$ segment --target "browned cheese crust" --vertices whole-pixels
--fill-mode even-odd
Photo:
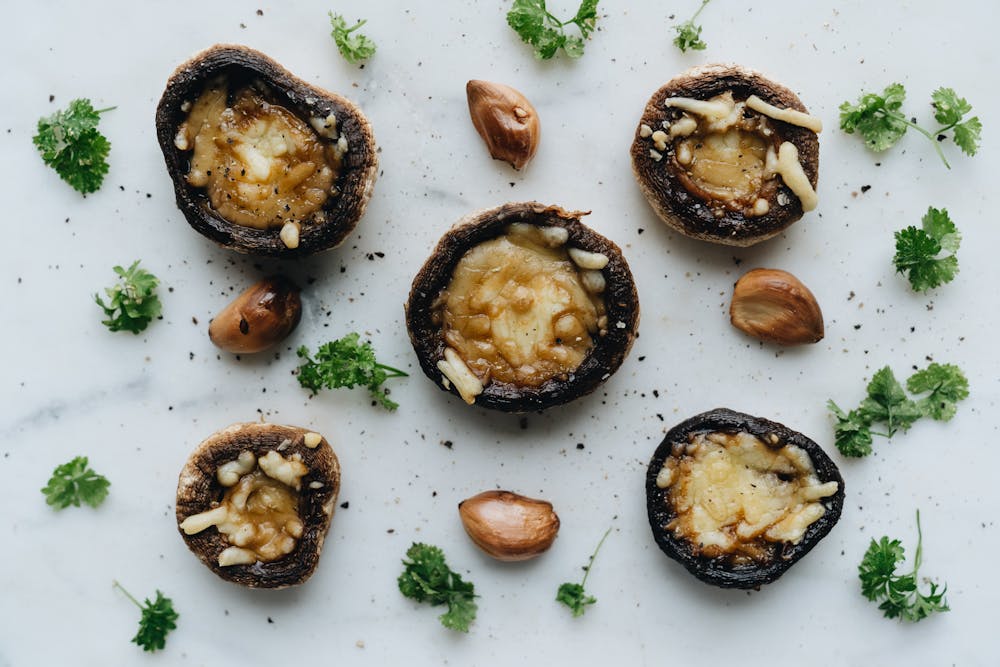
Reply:
[[[774,106],[807,113],[807,109],[791,90],[764,77],[758,72],[737,65],[708,65],[691,69],[668,82],[654,93],[647,103],[637,127],[631,150],[633,172],[644,195],[656,213],[668,226],[689,237],[727,245],[749,246],[773,237],[801,218],[803,211],[800,201],[782,181],[770,201],[770,209],[766,214],[749,217],[738,211],[727,210],[720,218],[706,205],[705,201],[687,190],[678,175],[686,169],[677,161],[672,141],[660,161],[650,155],[650,140],[640,136],[640,126],[645,125],[655,130],[661,128],[663,121],[673,121],[683,113],[679,109],[664,107],[664,101],[674,96],[706,100],[729,91],[738,103],[754,95]],[[818,182],[819,146],[817,135],[812,130],[769,118],[769,124],[775,131],[775,142],[789,141],[796,146],[803,169],[814,190]],[[774,199],[782,192],[788,199],[787,205],[776,205]]]
[[[297,541],[294,551],[278,560],[244,565],[219,566],[218,555],[231,544],[214,526],[189,536],[179,528],[179,532],[190,550],[210,569],[225,580],[253,588],[282,588],[303,583],[311,576],[317,566],[325,538],[329,528],[340,486],[340,466],[337,458],[325,437],[316,448],[307,447],[303,442],[308,430],[296,427],[261,423],[237,423],[215,433],[202,442],[189,457],[179,476],[176,504],[176,517],[178,525],[189,517],[216,508],[227,490],[217,481],[217,471],[221,465],[237,460],[241,452],[250,451],[259,458],[271,451],[277,451],[286,440],[291,441],[279,453],[283,456],[300,455],[309,472],[301,479],[298,513],[304,525],[303,535]]]
[[[607,285],[604,294],[608,325],[606,334],[595,338],[595,345],[576,370],[565,379],[554,378],[537,387],[527,387],[493,380],[486,384],[483,393],[476,398],[475,405],[508,412],[528,412],[563,404],[592,392],[621,366],[636,337],[640,311],[637,292],[632,274],[618,246],[579,221],[588,212],[575,212],[534,202],[506,204],[466,216],[444,235],[415,278],[405,308],[409,336],[424,373],[442,389],[458,396],[455,386],[445,387],[437,363],[444,358],[445,342],[443,329],[432,322],[434,303],[449,283],[456,265],[467,251],[479,244],[503,234],[506,227],[516,222],[565,228],[568,233],[567,245],[607,256],[610,260],[602,272]]]
[[[200,53],[179,67],[170,77],[156,111],[155,121],[158,139],[175,192],[178,207],[193,228],[221,246],[243,253],[268,256],[299,257],[335,247],[345,240],[365,212],[377,174],[378,162],[374,137],[369,122],[357,106],[343,97],[311,85],[293,75],[269,57],[255,50],[239,45],[216,45]],[[179,150],[174,143],[177,131],[187,116],[187,112],[207,83],[221,76],[236,85],[256,81],[265,82],[271,102],[286,108],[307,122],[310,117],[326,118],[331,112],[337,118],[338,129],[347,140],[350,149],[344,156],[335,183],[340,195],[329,197],[320,209],[303,221],[298,248],[290,249],[280,240],[278,228],[258,229],[231,223],[220,216],[212,207],[203,189],[191,186],[186,180],[191,152]]]

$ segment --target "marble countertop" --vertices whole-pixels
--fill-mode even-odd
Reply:
[[[504,22],[509,2],[139,3],[110,0],[98,3],[42,2],[7,8],[0,173],[8,211],[0,272],[7,299],[0,419],[0,666],[141,664],[216,665],[331,662],[341,665],[492,665],[508,659],[537,664],[846,664],[981,665],[994,658],[995,555],[1000,552],[997,430],[999,310],[995,305],[1000,113],[994,2],[937,3],[803,2],[712,2],[700,17],[708,50],[682,54],[671,45],[672,27],[695,11],[698,2],[601,2],[598,27],[580,60],[537,61]],[[620,245],[635,274],[642,307],[641,335],[620,371],[591,396],[541,414],[506,415],[473,408],[438,390],[420,371],[405,331],[402,306],[413,276],[445,229],[470,211],[529,199],[592,212],[586,223]],[[214,43],[242,43],[265,52],[303,79],[354,99],[371,120],[381,152],[381,173],[364,220],[341,248],[292,264],[224,252],[190,229],[178,210],[155,138],[153,112],[167,78],[179,63]],[[823,122],[819,207],[774,240],[746,249],[708,245],[673,234],[655,217],[632,178],[628,151],[643,105],[657,87],[692,65],[736,61],[786,83]],[[846,479],[846,508],[835,530],[779,581],[755,593],[724,591],[702,584],[661,553],[649,534],[643,485],[647,461],[667,429],[689,416],[720,405],[770,418],[813,437],[832,455]],[[327,435],[344,468],[340,501],[319,567],[306,586],[282,591],[248,591],[220,580],[191,555],[177,533],[173,507],[178,471],[199,441],[232,422],[261,420],[307,427]],[[856,406],[872,373],[888,364],[902,377],[932,361],[960,364],[972,389],[950,424],[922,421],[858,461],[837,454],[826,400]],[[930,93],[945,84],[969,99],[985,126],[981,153],[972,159],[945,145],[953,169],[945,169],[926,140],[913,132],[880,156],[837,129],[839,103],[896,81],[907,85],[906,113],[931,123]],[[781,349],[744,337],[727,323],[732,284],[746,269],[764,266],[789,270],[811,287],[825,314],[826,338],[807,348]],[[563,523],[553,549],[535,561],[503,565],[481,554],[465,536],[455,507],[463,498],[495,487],[551,500]],[[917,508],[923,524],[923,574],[947,583],[952,611],[912,626],[887,620],[859,594],[857,565],[870,539],[888,534],[915,548]],[[305,286],[303,322],[277,353],[236,357],[212,347],[207,323],[232,297],[258,278],[280,269]],[[79,96],[114,108],[100,123],[112,143],[109,174],[100,192],[82,198],[41,162],[31,142],[37,120]],[[292,375],[298,345],[314,346],[353,331],[362,332],[386,362],[411,373],[391,386],[399,411],[374,409],[363,392],[335,391],[310,399]],[[528,95],[542,119],[542,147],[523,174],[490,159],[468,118],[464,82],[473,78],[506,82]],[[436,611],[402,598],[395,585],[405,551],[414,540],[438,544],[479,593],[479,616],[467,636],[440,627]],[[893,231],[918,223],[928,206],[947,207],[963,234],[957,280],[927,294],[915,294],[892,267]],[[138,259],[162,280],[163,317],[138,336],[106,331],[92,295],[113,281],[111,267]],[[102,507],[52,511],[39,492],[53,468],[80,453],[113,482]],[[141,598],[161,590],[174,600],[181,619],[164,652],[149,656],[130,643],[139,613],[111,584],[115,579]],[[364,68],[344,62],[329,35],[329,9],[366,24],[379,50]],[[594,546],[610,525],[610,534],[586,585],[599,602],[578,619],[553,600],[559,583],[577,580]],[[572,14],[573,1],[549,0],[553,14]]]

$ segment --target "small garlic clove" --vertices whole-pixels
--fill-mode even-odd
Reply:
[[[522,170],[535,154],[540,138],[540,124],[536,110],[522,93],[507,85],[471,79],[466,86],[470,115],[474,126],[486,144],[492,158],[507,162],[516,170]]]
[[[525,560],[538,556],[549,548],[557,535],[560,522],[550,503],[506,491],[486,491],[459,503],[459,514],[466,532],[476,545],[490,556],[502,561],[516,561]]]
[[[824,325],[822,313],[815,298],[808,288],[790,273],[775,269],[754,269],[742,276],[735,285],[730,308],[731,323],[737,328],[752,336],[765,341],[785,345],[816,343],[824,337]]]

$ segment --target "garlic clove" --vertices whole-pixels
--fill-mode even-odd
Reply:
[[[752,336],[765,341],[785,345],[816,343],[824,337],[824,325],[822,313],[815,298],[808,288],[792,274],[778,269],[754,269],[742,276],[735,285],[730,308],[731,323],[737,328]]]
[[[560,522],[550,503],[506,491],[486,491],[461,502],[458,507],[461,520],[468,535],[479,548],[492,557],[502,561],[516,561],[525,560],[538,556],[551,546],[558,532]]]
[[[486,144],[492,158],[507,162],[516,170],[522,170],[535,154],[540,138],[540,123],[534,107],[522,93],[507,85],[479,80],[469,80],[466,89],[471,119],[475,128]]]

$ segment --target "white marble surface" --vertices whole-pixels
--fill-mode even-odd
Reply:
[[[504,22],[508,2],[370,3],[36,2],[7,7],[0,143],[6,210],[0,276],[6,308],[0,381],[0,666],[166,664],[491,665],[507,659],[529,664],[995,664],[996,553],[1000,552],[997,429],[997,186],[1000,157],[995,2],[712,2],[701,17],[709,50],[682,56],[670,43],[674,23],[693,12],[698,2],[601,2],[599,26],[582,59],[538,63]],[[594,212],[587,222],[622,246],[636,276],[643,310],[641,336],[621,370],[590,398],[525,419],[473,409],[439,391],[419,372],[401,321],[410,279],[445,228],[470,210],[529,198]],[[295,265],[245,258],[216,248],[190,229],[177,209],[154,135],[152,113],[169,72],[196,51],[218,42],[243,43],[266,52],[304,79],[352,97],[373,121],[384,168],[366,217],[344,247]],[[777,239],[750,250],[713,247],[669,233],[648,208],[631,176],[627,150],[642,106],[655,88],[692,64],[730,60],[763,70],[793,88],[823,121],[820,207]],[[657,549],[648,530],[642,485],[647,460],[666,429],[691,414],[722,405],[779,420],[821,442],[842,467],[848,499],[838,528],[781,580],[756,593],[722,591],[701,584]],[[319,569],[305,587],[277,592],[243,590],[218,579],[189,553],[175,530],[173,502],[177,473],[192,447],[227,423],[261,418],[321,430],[339,453],[344,472],[341,500]],[[973,391],[950,424],[920,423],[861,461],[847,461],[834,452],[826,399],[855,405],[870,374],[887,363],[901,376],[930,358],[963,366]],[[915,133],[879,158],[837,129],[837,104],[898,79],[908,86],[907,111],[928,122],[930,92],[951,85],[972,102],[985,127],[982,153],[971,159],[946,146],[954,168],[948,172]],[[790,269],[815,291],[826,316],[827,338],[813,347],[782,351],[742,337],[726,322],[730,286],[742,271],[759,265]],[[869,539],[889,532],[913,548],[915,509],[923,510],[925,574],[948,581],[952,612],[911,627],[887,620],[859,594],[856,567]],[[240,359],[216,352],[205,333],[209,319],[250,281],[279,267],[306,284],[304,322],[277,355]],[[550,499],[563,519],[560,537],[546,556],[525,564],[501,565],[476,552],[457,521],[456,502],[495,486]],[[37,119],[83,95],[109,107],[101,128],[113,143],[110,174],[101,192],[83,199],[43,165],[30,142]],[[361,392],[337,391],[310,400],[293,378],[294,347],[321,343],[353,330],[363,331],[386,361],[414,372],[392,387],[398,413],[373,409]],[[526,92],[540,113],[544,137],[537,157],[524,175],[490,159],[468,120],[463,86],[470,77],[503,81]],[[401,598],[395,583],[404,551],[415,539],[438,544],[478,588],[480,615],[467,637],[443,629],[434,610]],[[964,236],[958,280],[923,297],[891,270],[892,231],[918,222],[928,205],[949,208]],[[105,331],[91,295],[112,281],[111,266],[138,258],[163,280],[164,317],[139,336]],[[53,467],[80,453],[112,480],[111,495],[101,509],[50,510],[39,491]],[[146,656],[131,643],[138,611],[110,586],[114,578],[142,597],[159,588],[173,598],[182,617],[164,652]],[[344,63],[328,35],[327,9],[362,18],[380,50],[364,69]],[[587,585],[600,602],[577,620],[553,600],[558,583],[574,579],[607,526],[614,527]],[[557,14],[574,12],[574,0],[550,0]]]

